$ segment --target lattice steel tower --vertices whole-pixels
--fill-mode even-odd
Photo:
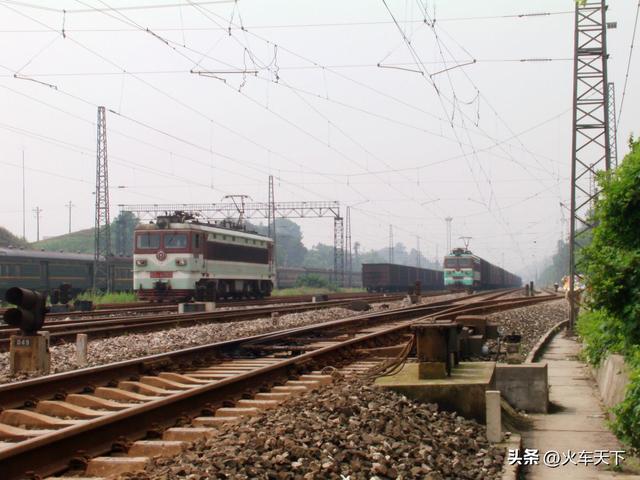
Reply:
[[[615,90],[615,86],[613,82],[608,82],[608,117],[609,139],[610,143],[609,150],[609,163],[611,168],[617,168],[618,164],[617,145],[617,124],[616,113]]]
[[[593,179],[598,171],[610,169],[610,147],[608,121],[609,108],[607,72],[606,23],[606,6],[604,0],[576,2],[575,18],[573,123],[572,154],[571,211],[569,250],[570,262],[570,329],[574,327],[578,306],[575,296],[576,258],[577,250],[584,245],[583,239],[589,237],[585,233],[592,229],[593,225],[591,216],[594,202],[599,192]]]
[[[275,277],[274,285],[277,289],[277,248],[276,237],[277,239],[276,231],[275,208],[275,203],[274,180],[273,176],[269,174],[268,201],[268,235],[273,241],[272,262],[272,266]]]
[[[350,288],[352,287],[353,269],[352,246],[351,225],[351,217],[350,206],[347,206],[346,209],[346,266],[347,282],[346,286]]]
[[[95,203],[94,252],[93,277],[92,287],[94,291],[98,289],[100,282],[104,280],[105,290],[110,291],[112,286],[108,266],[106,261],[111,253],[109,198],[108,171],[106,125],[105,106],[99,106],[97,118],[97,147],[96,170]]]
[[[342,216],[336,216],[334,219],[334,281],[337,286],[344,287],[345,273],[344,242],[345,239],[344,234],[344,224]]]

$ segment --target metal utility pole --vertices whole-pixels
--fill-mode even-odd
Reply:
[[[612,82],[608,82],[608,119],[609,139],[610,143],[609,148],[609,162],[610,168],[617,168],[618,164],[617,145],[617,128],[616,113],[615,90],[615,84]]]
[[[451,242],[451,236],[452,234],[451,225],[453,218],[451,217],[447,217],[445,218],[446,226],[446,254],[448,255],[451,251],[452,247]]]
[[[351,223],[350,206],[347,206],[346,211],[346,245],[347,253],[346,251],[347,274],[348,276],[347,285],[350,289],[352,286],[353,267],[352,256],[352,248],[351,227]]]
[[[418,268],[422,267],[421,266],[421,252],[420,241],[420,237],[416,235],[417,247],[416,266]]]
[[[274,282],[277,287],[277,249],[276,236],[275,202],[274,181],[273,175],[269,175],[268,198],[268,236],[273,240],[272,261],[272,265],[273,271],[276,277]]]
[[[24,148],[22,151],[22,218],[22,236],[23,240],[26,240],[26,194],[25,183],[26,185],[25,174],[25,161]]]
[[[334,219],[334,281],[337,286],[342,287],[344,286],[345,263],[344,254],[344,227],[343,218],[337,215]]]
[[[592,215],[593,204],[598,194],[598,189],[593,187],[591,180],[599,170],[609,170],[611,154],[608,123],[609,101],[607,76],[606,19],[606,9],[605,0],[589,0],[582,2],[576,2],[575,15],[574,48],[573,123],[571,177],[571,209],[569,251],[569,298],[570,302],[569,327],[573,331],[579,306],[576,297],[575,281],[578,274],[576,267],[576,253],[583,245],[580,241],[593,226]]]
[[[94,292],[97,290],[99,282],[104,279],[107,292],[111,290],[111,280],[107,263],[107,259],[111,254],[110,224],[109,201],[108,168],[106,127],[106,115],[104,106],[99,106],[97,118],[97,146],[96,169],[95,202],[94,251],[93,276],[92,288]]]
[[[32,211],[34,212],[36,216],[37,230],[37,241],[40,241],[40,216],[43,210],[38,206],[36,206],[36,208]]]
[[[71,200],[64,206],[68,208],[68,233],[71,233],[71,211],[74,206],[75,206],[72,202]]]
[[[394,264],[394,247],[393,230],[393,226],[389,224],[389,262],[390,264]]]

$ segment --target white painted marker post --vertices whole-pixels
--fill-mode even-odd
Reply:
[[[76,362],[78,366],[86,366],[87,362],[88,337],[87,334],[77,334],[76,341]]]
[[[486,418],[487,440],[492,443],[498,443],[502,441],[501,422],[501,418],[500,391],[488,391],[485,392],[486,410]]]

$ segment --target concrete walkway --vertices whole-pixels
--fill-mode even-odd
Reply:
[[[542,479],[546,480],[559,479],[563,480],[580,479],[588,479],[601,480],[615,477],[604,463],[597,467],[592,464],[588,466],[579,463],[579,452],[584,451],[589,452],[604,451],[623,450],[618,441],[606,426],[606,419],[599,398],[598,389],[585,364],[576,359],[581,345],[561,331],[550,343],[540,361],[548,363],[551,408],[549,415],[533,414],[534,424],[533,429],[523,434],[524,448],[537,449],[540,455],[540,464],[526,467],[525,478],[535,480]],[[573,459],[578,465],[571,463],[555,468],[549,468],[543,464],[543,454],[551,450],[559,452],[561,462],[566,461],[568,450],[576,454]],[[616,479],[636,478],[640,477],[617,474]],[[608,461],[613,464],[613,454]]]

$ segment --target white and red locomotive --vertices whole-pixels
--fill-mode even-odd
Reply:
[[[221,298],[258,298],[270,295],[274,285],[275,269],[273,262],[273,239],[258,234],[230,228],[218,224],[200,223],[188,214],[177,212],[173,215],[158,217],[155,223],[139,225],[135,231],[134,268],[134,287],[140,299],[160,301],[165,300],[177,301],[191,299],[212,301]]]

